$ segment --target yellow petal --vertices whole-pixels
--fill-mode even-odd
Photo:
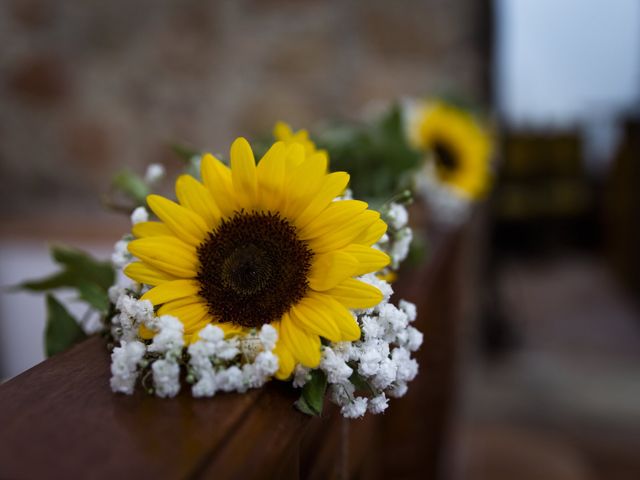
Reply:
[[[219,160],[214,157],[210,154],[205,154],[202,159],[201,164],[201,174],[205,185],[214,199],[223,216],[229,216],[238,209],[234,193],[230,169]]]
[[[181,175],[176,182],[176,194],[179,201],[182,205],[199,215],[205,222],[209,230],[216,226],[221,216],[221,213],[212,196],[208,189],[193,177],[189,175]]]
[[[347,308],[360,309],[371,308],[382,301],[383,296],[379,289],[356,279],[347,279],[337,286],[325,292]]]
[[[286,123],[282,121],[278,121],[275,125],[273,131],[273,136],[279,140],[283,140],[287,139],[293,135],[293,132],[290,126]]]
[[[176,203],[158,195],[148,195],[147,202],[149,206],[153,211],[167,226],[177,237],[191,245],[197,246],[201,243],[208,233],[207,225],[201,217],[192,211]]]
[[[358,261],[358,266],[352,276],[357,276],[372,272],[376,272],[388,265],[391,262],[389,256],[385,253],[379,250],[364,245],[352,244],[340,251],[350,254]]]
[[[330,296],[324,293],[310,292],[309,297],[319,302],[323,305],[323,309],[328,312],[338,328],[341,336],[340,341],[355,341],[359,339],[361,335],[360,328],[353,313],[346,307]]]
[[[295,367],[295,360],[290,350],[286,346],[282,338],[282,330],[280,326],[280,322],[274,322],[271,324],[278,332],[278,340],[273,353],[278,357],[279,363],[279,369],[274,376],[281,380],[285,380],[290,377]]]
[[[190,336],[188,337],[194,336],[210,323],[211,323],[211,318],[207,313],[203,313],[203,317],[199,320],[195,320],[189,323],[190,324],[185,324],[185,329],[184,331],[185,337]],[[186,343],[190,343],[186,338],[185,338]]]
[[[296,305],[290,309],[289,314],[292,321],[300,328],[323,337],[333,342],[337,342],[341,340],[341,334],[339,329],[330,314],[330,310],[324,306],[324,303],[317,299],[307,296]]]
[[[176,277],[165,272],[152,267],[141,262],[133,262],[126,266],[124,270],[125,275],[137,282],[149,285],[159,285],[166,282],[171,281],[176,279]]]
[[[333,199],[342,194],[348,184],[350,176],[344,172],[334,172],[324,177],[322,186],[305,209],[295,220],[296,226],[301,229],[308,225],[308,223],[317,217],[325,209],[332,203]]]
[[[228,322],[220,323],[212,322],[212,324],[220,328],[225,332],[225,336],[230,336],[235,335],[242,334],[246,332],[245,328]]]
[[[139,327],[138,333],[141,338],[146,340],[151,339],[155,336],[156,332],[147,328],[144,324]]]
[[[362,232],[357,237],[353,239],[353,243],[358,244],[369,246],[375,244],[384,234],[387,230],[387,225],[382,219],[377,219],[374,223]]]
[[[143,222],[133,225],[132,230],[133,235],[138,238],[141,238],[153,236],[169,236],[173,235],[172,231],[162,222],[149,221],[147,222]]]
[[[367,203],[357,200],[345,200],[333,202],[317,217],[313,220],[304,228],[300,230],[299,235],[301,239],[306,240],[317,237],[329,232],[334,231],[344,225],[351,223],[354,218],[367,209]]]
[[[291,143],[288,145],[286,145],[285,160],[285,170],[287,175],[297,167],[303,163],[305,159],[305,152],[304,148],[301,144],[297,143]]]
[[[231,161],[232,181],[238,202],[240,207],[250,210],[256,206],[257,190],[257,183],[256,166],[254,156],[250,146],[246,139],[239,137],[232,143],[230,154]]]
[[[284,159],[285,147],[283,142],[276,142],[272,146],[265,154],[260,161],[257,167],[257,172],[259,191],[258,195],[260,204],[265,210],[278,211],[282,207],[285,176],[285,164]]]
[[[195,253],[195,250],[177,238],[168,236],[158,236],[134,240],[128,244],[128,249],[131,254],[159,270],[180,278],[191,278],[196,277],[199,263]]]
[[[141,298],[141,300],[149,300],[154,305],[159,305],[178,299],[188,297],[196,297],[200,289],[200,286],[198,282],[194,280],[189,280],[181,279],[164,283],[149,290]]]
[[[206,305],[201,299],[197,299],[193,298],[184,298],[171,301],[161,306],[157,312],[157,316],[168,315],[172,315],[179,319],[185,326],[185,333],[192,333],[204,320],[210,316]],[[204,327],[203,324],[199,329]]]
[[[337,225],[329,232],[315,238],[309,239],[309,244],[312,250],[316,253],[324,253],[329,251],[342,249],[348,245],[379,218],[380,213],[370,210],[366,210],[353,218],[347,223],[339,226]]]
[[[201,339],[199,334],[203,328],[210,324],[222,329],[226,337],[236,335],[243,334],[245,330],[241,327],[238,327],[229,323],[218,323],[214,321],[209,316],[205,316],[200,322],[190,325],[185,331],[184,339],[186,344],[188,345]]]
[[[310,287],[314,290],[319,291],[327,290],[334,287],[344,280],[353,276],[358,266],[358,260],[344,251],[336,251],[314,256],[312,264],[311,271],[308,277]]]
[[[283,210],[284,217],[294,220],[300,213],[306,209],[322,187],[327,167],[327,159],[325,155],[314,154],[290,171],[286,180],[285,191],[287,196],[287,200]]]
[[[288,314],[285,313],[282,318],[280,331],[285,345],[291,352],[294,358],[300,362],[304,366],[311,368],[317,367],[320,361],[321,353],[319,335],[310,333],[298,327],[291,319]]]

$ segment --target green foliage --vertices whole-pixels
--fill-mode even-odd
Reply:
[[[302,412],[309,415],[316,416],[321,415],[323,408],[324,398],[327,386],[327,376],[320,370],[314,370],[310,372],[311,379],[304,385],[301,396],[295,404],[296,407]]]
[[[145,205],[146,201],[146,197],[150,194],[150,190],[144,179],[135,173],[125,169],[116,174],[112,182],[113,187],[135,202],[136,205]]]
[[[92,307],[99,311],[100,313],[105,314],[108,312],[110,305],[108,294],[96,284],[88,283],[83,283],[78,286],[79,298],[87,303]]]
[[[79,299],[98,311],[102,314],[106,314],[110,306],[108,295],[108,289],[114,283],[115,273],[110,263],[96,260],[88,254],[77,249],[64,246],[52,246],[51,251],[52,258],[62,269],[47,278],[25,282],[17,287],[34,292],[44,292],[64,288],[71,288],[77,291]],[[82,340],[85,336],[76,319],[51,295],[47,294],[46,298],[47,314],[48,321],[45,336],[45,348],[47,355],[51,355],[67,348],[77,341]]]
[[[115,273],[110,263],[96,260],[86,253],[77,249],[65,246],[53,246],[51,252],[53,259],[58,263],[64,267],[67,272],[71,272],[75,274],[85,282],[94,283],[106,292],[114,282]]]
[[[45,347],[47,356],[51,356],[63,351],[87,337],[76,320],[66,309],[61,303],[57,301],[53,295],[47,293],[46,297],[47,315],[47,322],[45,332]]]
[[[81,279],[73,272],[65,271],[61,271],[39,280],[26,281],[15,288],[39,292],[67,287],[77,287]]]
[[[375,394],[374,390],[368,382],[358,373],[355,364],[353,367],[353,373],[349,379],[357,391],[359,391],[371,395]]]
[[[329,152],[331,169],[348,171],[351,176],[350,187],[356,197],[378,202],[386,200],[403,190],[411,188],[411,172],[418,167],[422,155],[410,147],[407,142],[400,107],[395,104],[389,111],[371,123],[335,125],[330,127],[314,139],[320,148],[325,148]]]
[[[61,266],[62,270],[42,279],[27,281],[21,284],[16,288],[39,292],[63,288],[79,288],[83,285],[90,284],[105,294],[114,281],[115,275],[113,268],[109,263],[96,260],[86,253],[79,250],[64,246],[52,246],[51,251],[52,258]]]

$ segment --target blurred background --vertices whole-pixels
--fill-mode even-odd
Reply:
[[[275,120],[286,120],[298,128],[312,127],[327,118],[357,119],[368,106],[404,96],[454,94],[486,107],[500,130],[498,180],[491,198],[478,209],[476,257],[480,274],[469,282],[476,291],[464,319],[454,424],[447,452],[450,477],[476,479],[640,479],[640,269],[640,3],[636,0],[346,0],[338,1],[250,0],[209,2],[192,0],[87,1],[7,0],[0,3],[0,202],[0,284],[4,287],[53,272],[47,242],[70,243],[107,258],[120,234],[129,228],[128,218],[106,212],[100,201],[114,172],[126,165],[142,174],[149,163],[163,163],[171,174],[182,166],[169,147],[174,141],[219,153],[239,134],[253,138],[271,130]],[[44,303],[42,297],[3,290],[0,299],[0,378],[10,378],[43,359]]]

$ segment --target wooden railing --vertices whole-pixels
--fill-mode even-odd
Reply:
[[[193,399],[187,391],[172,399],[160,399],[146,395],[139,390],[132,396],[115,395],[109,388],[109,354],[102,339],[95,337],[40,364],[0,386],[0,478],[318,478],[438,478],[442,476],[443,456],[454,397],[456,357],[456,330],[460,313],[461,277],[468,227],[430,237],[429,260],[423,267],[405,270],[395,286],[396,298],[405,298],[418,304],[417,326],[425,334],[425,341],[417,356],[421,370],[404,398],[392,401],[386,414],[345,421],[334,406],[327,406],[321,418],[311,418],[294,409],[293,404],[299,393],[287,384],[276,382],[244,394],[220,394],[211,399]]]

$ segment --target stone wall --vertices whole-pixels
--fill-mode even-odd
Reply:
[[[344,0],[340,1],[254,0],[208,2],[192,0],[7,0],[0,3],[0,165],[4,219],[37,213],[76,212],[92,213],[100,210],[99,193],[106,190],[111,174],[125,163],[140,170],[151,161],[179,165],[167,146],[173,140],[224,152],[235,135],[254,136],[270,129],[275,120],[284,119],[299,127],[312,125],[325,118],[355,118],[370,101],[443,90],[464,94],[475,100],[486,100],[487,56],[487,2],[474,0]]]

